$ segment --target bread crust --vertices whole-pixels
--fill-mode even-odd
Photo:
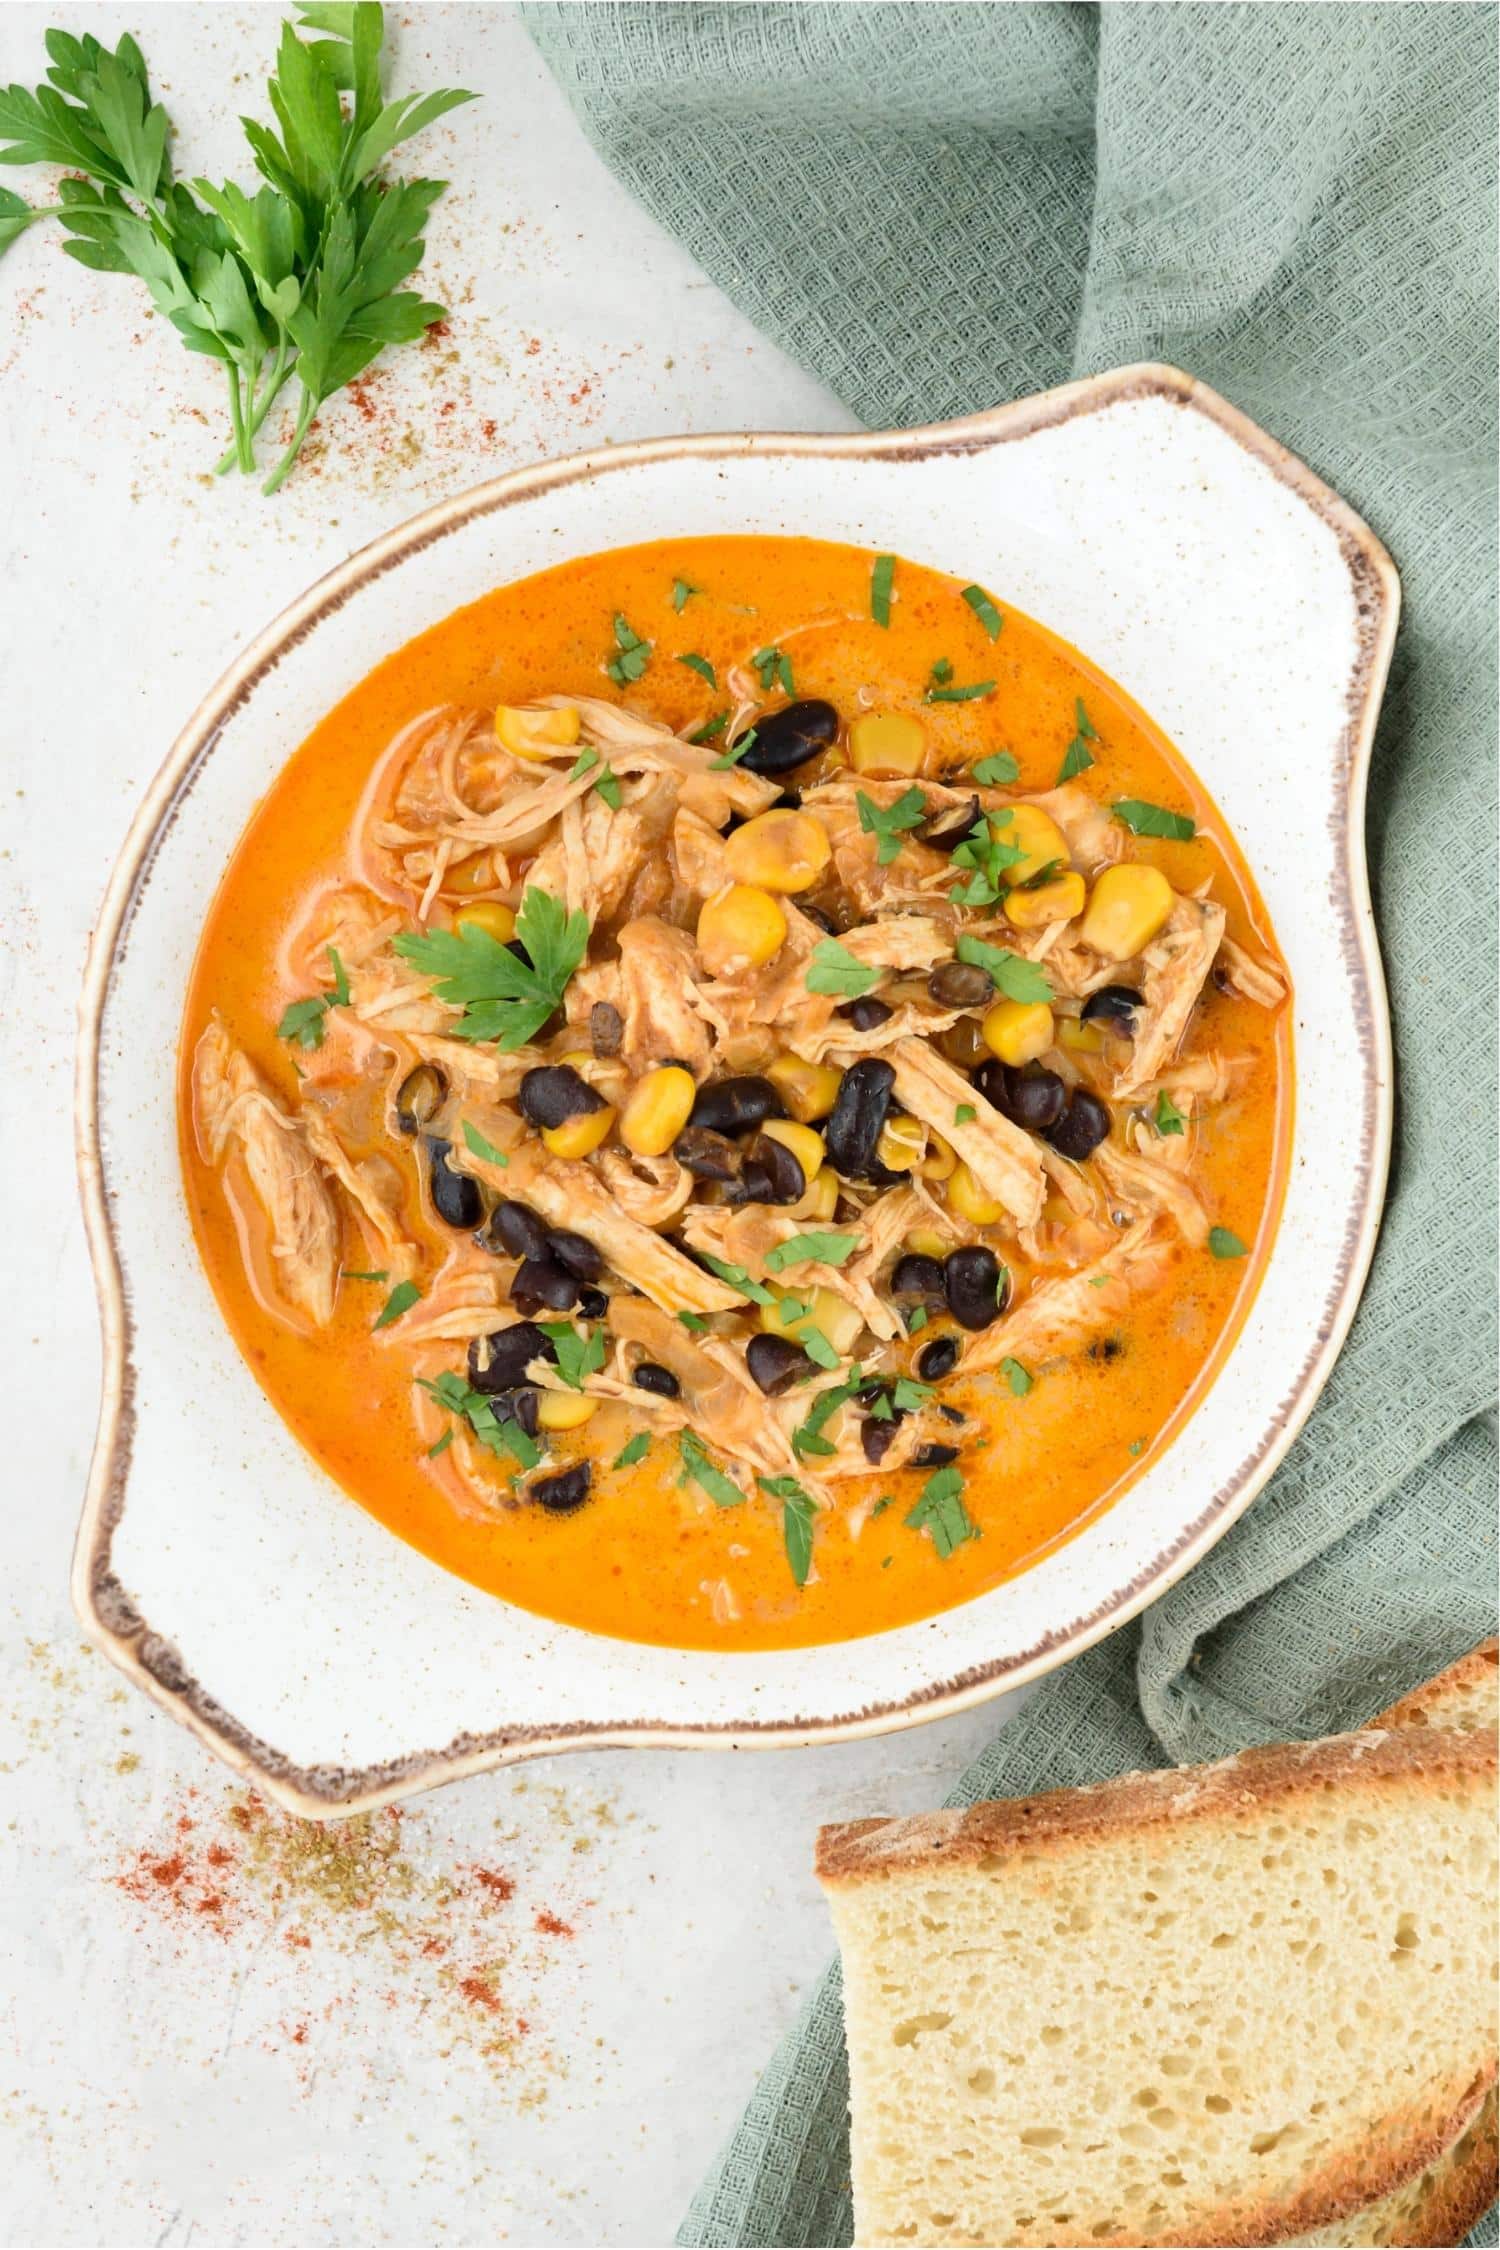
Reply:
[[[1396,1728],[1407,1726],[1438,1727],[1455,1725],[1462,1710],[1482,1704],[1492,1715],[1486,1723],[1494,1723],[1493,1710],[1500,1693],[1500,1640],[1492,1636],[1438,1675],[1397,1702],[1369,1723],[1374,1726]]]
[[[1500,2162],[1496,2093],[1493,2086],[1473,2117],[1465,2123],[1457,2139],[1416,2181],[1404,2181],[1386,2196],[1327,2227],[1292,2240],[1310,2250],[1340,2250],[1340,2246],[1368,2245],[1368,2250],[1449,2250],[1462,2243],[1495,2200]]]

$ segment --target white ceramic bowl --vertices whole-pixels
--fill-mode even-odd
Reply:
[[[1391,1113],[1389,1032],[1362,849],[1364,778],[1399,605],[1394,567],[1366,526],[1315,477],[1222,400],[1175,370],[1138,366],[937,429],[837,437],[733,436],[646,442],[506,476],[426,512],[327,576],[245,651],[187,724],[135,822],[100,915],[84,996],[78,1091],[79,1162],[106,1343],[102,1413],[75,1563],[75,1598],[86,1627],[138,1684],[283,1803],[322,1818],[492,1764],[585,1743],[753,1746],[876,1732],[954,1710],[1052,1668],[1139,1611],[1211,1546],[1253,1498],[1302,1426],[1344,1336],[1367,1268],[1383,1192]],[[249,811],[311,725],[389,650],[495,585],[608,546],[675,534],[802,533],[900,553],[987,584],[1097,659],[1172,735],[1233,824],[1261,884],[1294,979],[1298,1119],[1284,1216],[1256,1302],[1217,1381],[1176,1440],[1116,1507],[1020,1578],[935,1619],[848,1643],[782,1653],[721,1655],[628,1644],[546,1621],[472,1589],[398,1541],[332,1485],[285,1429],[227,1335],[193,1245],[175,1154],[172,1069],[186,978],[207,907]]]

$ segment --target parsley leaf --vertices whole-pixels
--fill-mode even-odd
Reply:
[[[919,1303],[910,1307],[905,1314],[905,1323],[908,1335],[916,1334],[929,1323],[929,1313],[925,1306]]]
[[[611,1464],[612,1468],[619,1469],[634,1465],[644,1458],[650,1447],[652,1441],[650,1432],[642,1431],[633,1436],[624,1446]]]
[[[1153,1118],[1156,1130],[1161,1136],[1182,1135],[1185,1129],[1185,1117],[1176,1107],[1166,1089],[1159,1090]]]
[[[605,662],[604,667],[607,676],[618,685],[624,686],[640,679],[649,664],[653,645],[636,634],[622,614],[616,613],[612,621],[617,653]]]
[[[977,1112],[973,1104],[961,1103],[955,1108],[953,1121],[954,1125],[960,1127],[976,1120]]]
[[[1211,1254],[1217,1259],[1236,1259],[1248,1255],[1248,1245],[1231,1230],[1216,1225],[1209,1231],[1208,1244]]]
[[[1001,751],[987,756],[976,763],[972,769],[973,778],[985,785],[1003,785],[1012,783],[1019,778],[1019,765],[1013,754],[1007,751]]]
[[[492,1454],[508,1453],[523,1470],[534,1468],[543,1458],[543,1448],[514,1419],[500,1419],[495,1410],[496,1400],[470,1387],[461,1375],[453,1371],[445,1371],[434,1380],[418,1377],[417,1384],[456,1417],[467,1420],[477,1440]]]
[[[396,1285],[387,1298],[381,1311],[374,1323],[374,1330],[382,1330],[393,1323],[418,1302],[421,1292],[418,1286],[410,1280],[403,1280]]]
[[[555,1344],[557,1373],[570,1388],[582,1391],[587,1375],[602,1369],[605,1359],[605,1342],[602,1328],[580,1329],[571,1321],[540,1322],[541,1331]]]
[[[1032,1389],[1032,1378],[1023,1365],[1015,1358],[1007,1356],[1000,1361],[1000,1372],[1004,1374],[1011,1391],[1016,1397],[1024,1397]]]
[[[987,969],[997,990],[1009,999],[1024,1002],[1046,1001],[1052,999],[1052,987],[1042,967],[1024,957],[991,945],[969,934],[960,934],[956,949],[959,960]]]
[[[687,603],[693,596],[702,593],[701,589],[679,577],[674,579],[671,598],[671,605],[674,611],[679,614],[685,609]]]
[[[889,553],[876,556],[872,572],[870,601],[872,619],[881,628],[889,628],[891,597],[895,564],[895,557]]]
[[[769,1495],[783,1501],[783,1537],[785,1549],[794,1580],[799,1588],[805,1585],[811,1566],[813,1546],[813,1519],[817,1511],[817,1504],[797,1480],[788,1475],[771,1478],[757,1476],[757,1484]]]
[[[806,1261],[817,1262],[837,1267],[843,1265],[859,1245],[859,1235],[851,1233],[815,1230],[794,1235],[767,1253],[765,1263],[769,1271],[781,1273],[790,1264]]]
[[[718,1505],[724,1507],[741,1504],[745,1496],[740,1487],[714,1463],[700,1439],[691,1430],[683,1430],[679,1435],[679,1449],[686,1476],[699,1486]]]
[[[909,1377],[899,1377],[893,1386],[892,1399],[895,1410],[904,1413],[917,1411],[931,1400],[934,1394],[933,1386],[918,1381]]]
[[[330,944],[326,949],[334,976],[334,987],[330,1005],[349,1006],[351,996],[347,977],[341,957],[336,949]]]
[[[716,690],[718,685],[715,668],[708,660],[696,653],[684,653],[675,658],[677,663],[689,669],[706,682],[710,688]]]
[[[745,1267],[721,1260],[703,1251],[699,1254],[704,1265],[728,1286],[737,1290],[753,1302],[769,1307],[777,1303],[776,1295],[752,1278]]]
[[[988,814],[949,855],[954,866],[971,871],[968,883],[954,888],[948,894],[953,901],[967,906],[982,906],[994,903],[1002,894],[1006,870],[1022,863],[1028,855],[1023,848],[1006,841],[1003,830],[1013,822],[1013,814],[1007,809]]]
[[[841,1406],[857,1394],[863,1380],[859,1367],[853,1366],[846,1382],[828,1387],[819,1393],[806,1419],[793,1430],[791,1443],[799,1458],[832,1454],[837,1448],[822,1434],[828,1422]]]
[[[951,661],[941,657],[932,664],[930,675],[930,684],[937,686],[946,685],[953,677],[953,667]]]
[[[924,700],[929,703],[960,703],[985,697],[993,691],[997,683],[991,679],[963,686],[930,684],[924,693]]]
[[[291,1003],[285,1010],[277,1026],[277,1037],[293,1040],[306,1052],[321,1048],[325,1035],[325,1018],[330,1002],[326,997],[319,996]]]
[[[963,1501],[963,1479],[958,1467],[951,1465],[938,1469],[928,1480],[916,1504],[903,1520],[909,1528],[930,1531],[934,1548],[941,1559],[946,1559],[961,1545],[980,1536],[978,1528],[969,1516]]]
[[[370,1282],[382,1282],[388,1279],[388,1269],[365,1270],[341,1268],[341,1277],[347,1279]]]
[[[1087,770],[1097,762],[1087,744],[1098,739],[1097,732],[1089,718],[1081,697],[1075,699],[1076,731],[1066,750],[1057,778],[1059,786]]]
[[[722,733],[728,722],[729,714],[726,710],[714,715],[711,719],[692,731],[686,739],[696,745],[706,744]]]
[[[883,808],[862,791],[855,793],[861,831],[878,837],[877,862],[882,866],[891,864],[901,849],[900,834],[920,824],[927,817],[928,804],[920,789],[913,787],[906,789],[888,808]]]
[[[611,809],[618,811],[622,803],[622,792],[620,783],[612,769],[607,766],[595,783],[595,790]]]
[[[508,1168],[509,1156],[489,1141],[466,1116],[462,1121],[463,1138],[469,1151],[483,1161],[500,1168]]]
[[[834,1371],[840,1363],[838,1354],[821,1328],[812,1322],[797,1325],[795,1339],[814,1362],[827,1371]]]
[[[884,972],[860,962],[838,939],[826,938],[817,943],[809,957],[804,977],[805,987],[809,992],[846,998],[858,997],[870,991],[880,980]]]
[[[582,778],[601,764],[600,753],[591,746],[586,745],[579,753],[566,777],[569,782]]]
[[[696,1334],[707,1333],[709,1329],[709,1322],[703,1317],[687,1311],[681,1311],[674,1316],[683,1327]]]
[[[1002,615],[989,595],[975,583],[962,589],[961,599],[971,608],[990,642],[997,641],[1004,622]]]
[[[444,1430],[434,1444],[426,1449],[426,1458],[434,1459],[446,1452],[453,1442],[454,1433],[451,1426]]]
[[[1116,800],[1111,807],[1112,815],[1135,834],[1158,839],[1185,841],[1195,838],[1197,828],[1192,818],[1158,806],[1146,800]]]
[[[396,952],[424,974],[435,978],[437,997],[466,1011],[450,1029],[450,1035],[469,1040],[495,1041],[507,1053],[527,1043],[561,1003],[566,985],[584,957],[590,932],[586,916],[570,912],[547,892],[532,886],[524,892],[514,934],[528,957],[524,961],[489,933],[469,922],[450,932],[399,935],[393,942]]]
[[[721,755],[710,761],[710,771],[725,770],[734,766],[742,759],[757,739],[757,730],[751,728],[736,738]]]
[[[791,661],[781,649],[773,645],[754,652],[750,659],[752,668],[757,672],[762,690],[767,693],[778,681],[788,698],[795,696]]]

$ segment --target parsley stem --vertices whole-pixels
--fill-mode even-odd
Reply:
[[[286,451],[262,487],[263,494],[269,496],[277,490],[296,460],[319,402],[315,393],[304,387],[293,435]]]
[[[226,363],[226,374],[228,379],[230,416],[234,435],[234,451],[241,471],[248,474],[254,470],[254,458],[245,424],[241,372],[234,363]]]

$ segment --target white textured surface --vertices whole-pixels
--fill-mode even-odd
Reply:
[[[217,375],[148,319],[130,282],[85,274],[38,228],[0,263],[3,725],[0,729],[0,1020],[3,1024],[3,1540],[4,1982],[0,2223],[8,2243],[661,2243],[830,1942],[808,1869],[817,1820],[929,1805],[993,1728],[994,1712],[851,1749],[737,1759],[603,1755],[476,1781],[427,1801],[401,1824],[403,1861],[356,1860],[371,1906],[329,1903],[359,1886],[304,1870],[279,1897],[225,1813],[239,1795],[211,1759],[81,1648],[67,1604],[67,1564],[92,1431],[98,1348],[68,1134],[74,1001],[95,904],[135,803],[183,717],[244,637],[349,550],[429,501],[493,471],[588,444],[688,428],[848,426],[840,407],[760,341],[608,181],[504,8],[404,11],[404,83],[467,82],[487,98],[440,129],[429,162],[456,183],[434,226],[430,287],[454,306],[453,366],[400,364],[371,391],[380,422],[337,408],[318,467],[268,506],[249,489],[202,481],[217,448]],[[256,109],[280,10],[109,6],[87,11],[100,37],[136,30],[179,123],[189,170],[238,165],[236,109]],[[78,12],[15,4],[0,11],[0,81],[39,79],[45,25]],[[514,1897],[496,1904],[466,1871],[477,1859],[514,1877]],[[570,1922],[571,1940],[535,1929],[539,1908]]]

